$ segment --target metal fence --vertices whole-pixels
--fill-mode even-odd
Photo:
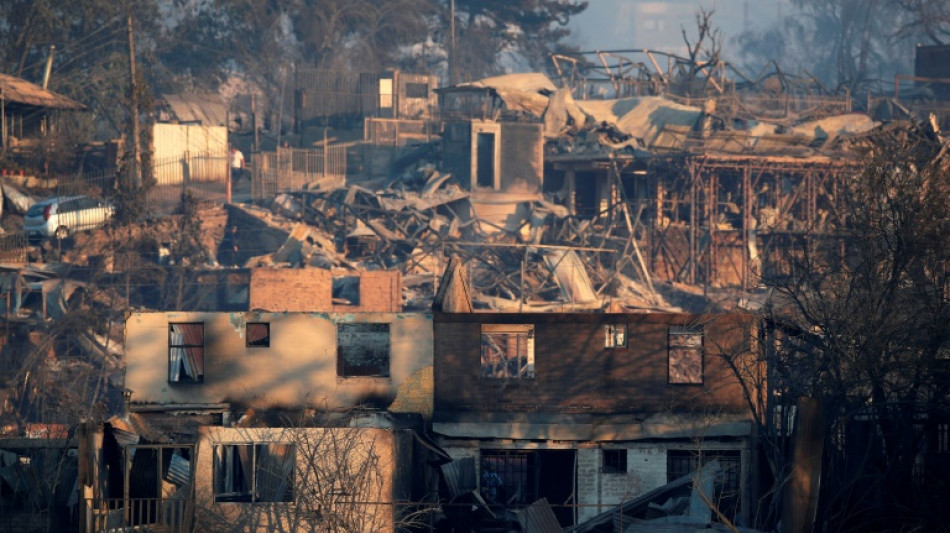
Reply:
[[[428,142],[440,133],[438,125],[428,120],[408,119],[396,119],[369,117],[364,120],[364,140],[374,145],[389,146],[404,146],[411,141],[420,142]]]
[[[272,198],[281,192],[299,190],[316,183],[324,186],[336,184],[341,186],[345,181],[347,164],[345,146],[330,146],[320,149],[302,149],[278,147],[275,152],[261,152],[253,154],[254,166],[252,176],[252,199],[261,200]]]
[[[190,192],[199,202],[222,204],[228,199],[229,159],[227,154],[201,153],[186,153],[181,156],[157,160],[153,164],[154,183],[147,190],[146,205],[142,206],[142,211],[152,215],[161,215],[173,213],[178,209],[183,193]],[[54,190],[55,196],[84,195],[114,203],[118,182],[116,169],[107,169],[87,173],[57,183]]]

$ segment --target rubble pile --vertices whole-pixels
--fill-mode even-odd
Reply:
[[[632,263],[629,237],[613,233],[616,220],[583,220],[570,216],[566,208],[545,200],[523,202],[502,229],[476,217],[469,194],[447,175],[424,161],[390,181],[385,188],[374,190],[356,184],[327,191],[294,191],[276,196],[267,222],[287,227],[289,240],[274,253],[255,257],[242,266],[275,266],[341,268],[353,270],[394,269],[403,272],[407,306],[425,308],[435,292],[435,280],[449,257],[455,254],[469,265],[477,308],[503,310],[552,308],[603,309],[612,306],[635,308],[669,307],[650,289],[622,274],[625,267]],[[257,217],[266,218],[257,210],[251,210]]]

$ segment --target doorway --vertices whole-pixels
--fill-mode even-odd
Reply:
[[[495,133],[477,133],[477,149],[476,172],[476,186],[482,188],[495,188]]]

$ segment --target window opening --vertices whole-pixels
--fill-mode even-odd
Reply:
[[[332,279],[332,293],[333,303],[345,305],[360,305],[360,276],[339,276]],[[360,249],[355,251],[356,256],[362,255],[368,248],[366,244],[357,242],[356,244]],[[351,246],[351,252],[353,251]]]
[[[248,322],[246,325],[245,338],[247,347],[270,347],[270,324],[262,322]]]
[[[717,482],[713,502],[717,504],[724,516],[734,521],[739,510],[740,496],[741,451],[737,450],[667,450],[667,481],[671,482],[696,470],[700,465],[704,466],[717,459],[722,472],[721,483]]]
[[[384,109],[393,107],[393,80],[390,78],[381,78],[379,81],[379,107]]]
[[[254,444],[240,444],[214,445],[214,502],[293,502],[295,459],[295,450],[293,445],[276,443],[258,443]]]
[[[537,499],[538,489],[538,463],[536,453],[522,450],[482,450],[481,455],[480,482],[480,492],[483,498],[491,504],[499,504],[513,506],[521,506],[530,504]]]
[[[352,324],[339,324],[337,337],[338,345],[338,375],[342,377],[365,376],[374,376],[387,377],[391,374],[389,369],[390,359],[390,324],[362,323]]]
[[[624,449],[604,449],[602,452],[602,472],[610,474],[627,473],[627,451]]]
[[[203,383],[204,371],[204,323],[176,323],[169,325],[169,372],[168,381],[175,383]]]
[[[625,324],[612,324],[604,326],[605,336],[605,348],[624,348],[627,344],[627,333]]]
[[[534,353],[534,325],[503,325],[483,324],[481,328],[481,374],[483,378],[516,379],[531,379],[535,378]]]
[[[699,327],[674,326],[669,328],[668,347],[668,368],[669,384],[703,384],[703,330]]]
[[[429,96],[429,91],[428,84],[424,83],[407,83],[405,87],[405,93],[407,98],[416,98],[427,99]]]

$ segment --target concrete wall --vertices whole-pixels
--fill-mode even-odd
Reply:
[[[428,118],[433,110],[437,109],[438,97],[434,90],[438,88],[438,77],[433,75],[415,74],[397,72],[396,81],[397,86],[396,91],[398,95],[397,101],[398,113],[398,118],[409,119]],[[425,85],[428,89],[428,98],[411,97],[407,96],[407,84],[418,84]]]
[[[435,315],[435,412],[637,414],[645,417],[656,413],[727,412],[745,412],[746,407],[739,383],[720,354],[743,351],[751,339],[751,317],[744,315],[696,315],[669,313],[632,314],[593,314],[495,313],[443,314]],[[534,324],[534,364],[536,377],[532,379],[494,379],[481,377],[481,324]],[[703,383],[692,385],[668,383],[668,334],[670,325],[683,325],[702,325],[704,333]],[[621,348],[604,348],[605,324],[627,324],[628,344]]]
[[[442,145],[443,156],[441,166],[443,170],[452,174],[454,178],[462,187],[469,188],[472,177],[472,142],[471,127],[469,121],[445,121]]]
[[[432,363],[432,316],[423,314],[367,313],[362,314],[272,313],[149,312],[130,314],[126,321],[126,387],[132,391],[132,402],[166,404],[231,402],[256,408],[291,408],[303,405],[318,407],[347,408],[363,403],[371,403],[385,407],[394,401],[403,382]],[[341,323],[390,323],[390,377],[339,377],[337,367],[337,326]],[[204,324],[204,381],[200,383],[168,383],[169,323],[199,322]],[[249,321],[270,323],[270,347],[246,347],[245,324]]]
[[[312,518],[302,511],[323,502],[323,498],[309,498],[303,488],[325,491],[328,483],[339,483],[355,493],[352,498],[358,502],[374,502],[349,506],[343,505],[325,513],[341,516],[354,531],[394,531],[394,525],[392,505],[396,465],[401,461],[397,454],[396,436],[392,431],[380,429],[309,428],[299,429],[273,428],[237,428],[203,427],[200,431],[195,472],[195,518],[197,531],[276,531],[315,530],[320,528],[320,522],[311,522]],[[296,449],[296,502],[278,503],[214,503],[214,444],[245,444],[249,443],[274,443],[293,444]],[[353,477],[342,474],[342,465],[347,465],[353,472],[358,471],[365,456],[371,453],[379,457],[379,463],[370,476],[374,482],[354,487]],[[335,449],[348,450],[334,456],[326,453],[330,443],[346,444]],[[326,472],[340,472],[345,480],[335,479]]]
[[[494,183],[492,190],[508,193],[540,193],[543,179],[543,138],[541,125],[477,120],[447,121],[443,138],[443,169],[451,173],[462,186],[473,191],[477,189],[478,133],[489,133],[495,136],[493,161]]]
[[[508,192],[527,192],[536,193],[541,191],[543,176],[543,148],[544,142],[541,124],[509,123],[501,123],[500,144],[501,190]]]
[[[622,502],[639,496],[667,483],[667,458],[665,446],[656,444],[637,445],[628,443],[629,448],[612,447],[615,449],[625,449],[627,456],[627,473],[603,473],[603,448],[585,448],[577,450],[577,486],[578,502],[581,506],[578,512],[579,523],[586,520]]]

